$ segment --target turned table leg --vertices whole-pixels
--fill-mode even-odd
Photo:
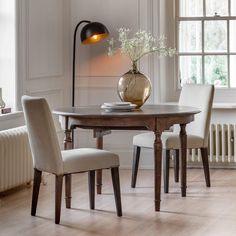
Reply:
[[[161,179],[162,173],[161,175],[162,165],[162,147],[161,136],[161,132],[156,131],[155,133],[154,150],[154,183],[155,187],[154,191],[155,205],[155,211],[160,211],[161,192]]]
[[[187,170],[186,164],[186,160],[187,142],[187,137],[185,127],[186,129],[186,124],[181,124],[180,127],[180,157],[181,163],[181,191],[182,197],[185,197],[186,195],[186,168]]]
[[[65,128],[64,135],[65,133],[64,142],[64,150],[68,150],[73,148],[74,136],[74,130],[71,130],[68,125],[68,116],[65,121]],[[71,208],[71,183],[72,179],[71,174],[67,174],[65,178],[65,196],[66,208]]]
[[[69,117],[65,117],[65,118],[64,122],[65,120],[64,129],[65,127],[64,136],[64,150],[68,150],[73,148],[73,140],[74,136],[72,130],[69,126]]]
[[[96,180],[97,194],[101,194],[102,192],[102,170],[97,170],[96,173]],[[97,149],[103,149],[103,138],[102,136],[98,136],[96,141],[96,145]]]

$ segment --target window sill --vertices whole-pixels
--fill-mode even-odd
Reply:
[[[21,111],[17,111],[15,112],[4,114],[0,114],[0,121],[5,120],[13,119],[20,118],[23,116],[23,112]]]
[[[213,110],[235,110],[236,108],[236,103],[228,103],[224,102],[220,102],[218,103],[213,103],[212,111]],[[175,102],[165,102],[167,103],[162,103],[160,104],[167,105],[176,105],[179,103]]]
[[[236,109],[236,103],[225,103],[221,102],[223,103],[214,103],[213,106],[213,110],[218,110],[227,109],[231,110],[229,109]]]
[[[6,114],[1,114],[0,117],[0,130],[4,130],[17,127],[24,125],[25,125],[23,112],[21,111],[18,111],[14,112]]]

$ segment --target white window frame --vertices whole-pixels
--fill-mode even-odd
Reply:
[[[176,47],[178,54],[177,52],[176,61],[176,76],[178,87],[179,88],[181,88],[181,82],[179,76],[179,56],[201,56],[202,58],[202,82],[205,83],[205,65],[204,56],[208,56],[221,55],[227,56],[227,73],[228,85],[225,87],[217,87],[217,89],[231,89],[230,84],[230,56],[232,55],[236,55],[236,51],[235,53],[230,52],[230,21],[232,20],[236,20],[236,16],[231,16],[231,0],[228,0],[228,8],[229,16],[211,16],[213,17],[206,16],[206,0],[203,0],[203,16],[199,17],[181,17],[179,16],[180,4],[180,0],[175,0],[175,18],[176,40]],[[202,49],[201,53],[197,52],[191,53],[179,53],[179,22],[181,22],[182,21],[200,21],[201,23],[202,37]],[[220,21],[218,20],[226,21],[227,25],[227,51],[225,52],[212,53],[204,52],[205,45],[204,44],[204,28],[205,30],[204,22],[207,21]],[[235,89],[235,87],[232,88]]]
[[[11,41],[13,41],[11,45],[11,49],[14,50],[14,56],[12,55],[6,58],[9,60],[9,64],[11,64],[11,71],[8,73],[10,74],[6,73],[0,76],[4,76],[0,79],[10,79],[7,85],[3,83],[4,84],[3,89],[3,99],[6,103],[6,107],[10,107],[13,113],[16,109],[16,91],[17,87],[16,82],[16,72],[17,74],[16,61],[17,54],[16,49],[17,51],[16,42],[16,36],[17,32],[16,25],[16,6],[17,2],[16,0],[12,0],[12,4],[13,6],[12,10],[8,16],[8,13],[5,17],[5,15],[2,16],[4,21],[4,23],[10,24],[10,25],[14,31],[13,35],[10,36],[15,38]],[[5,54],[1,55],[1,59],[5,58]],[[9,1],[7,0],[1,0],[4,1]],[[4,89],[4,85],[5,87],[5,92]],[[10,20],[7,19],[9,18]]]

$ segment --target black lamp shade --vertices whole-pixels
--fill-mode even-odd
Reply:
[[[97,42],[107,37],[108,37],[109,33],[108,29],[102,24],[98,22],[92,22],[87,24],[86,24],[81,31],[81,42],[84,44],[92,44]]]

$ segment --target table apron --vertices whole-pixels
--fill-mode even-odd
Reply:
[[[72,117],[68,117],[70,116],[64,117],[68,122],[68,126],[64,129],[73,129],[77,127],[88,129],[94,129],[98,128],[106,130],[113,130],[111,129],[118,130],[145,130],[158,131],[156,130],[163,131],[169,129],[172,125],[177,124],[188,124],[194,120],[194,115],[186,115],[166,117],[111,117],[113,118],[106,117],[96,118]]]

